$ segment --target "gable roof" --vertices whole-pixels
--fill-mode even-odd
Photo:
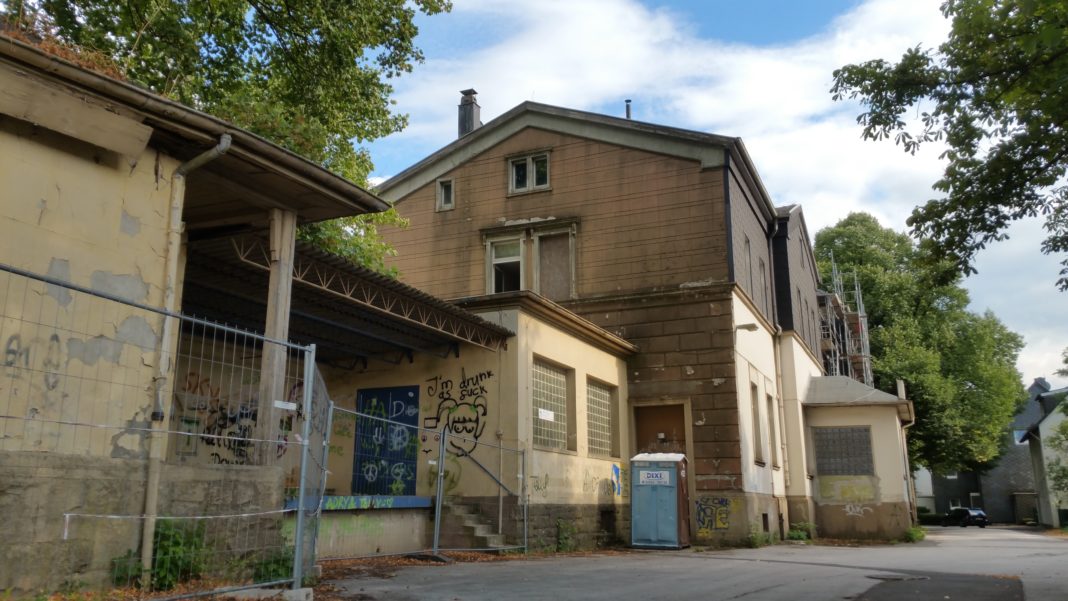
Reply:
[[[701,162],[702,168],[722,167],[730,160],[752,182],[767,214],[775,216],[775,209],[740,138],[706,133],[527,101],[518,105],[468,134],[454,141],[376,187],[375,192],[394,203],[403,201],[408,195],[483,152],[526,128],[536,128]]]
[[[184,161],[216,145],[223,134],[229,134],[233,140],[228,152],[189,176],[185,220],[190,228],[264,226],[268,207],[295,210],[304,222],[385,210],[390,206],[374,194],[311,161],[261,137],[232,124],[129,83],[105,76],[15,39],[0,34],[0,73],[21,87],[22,97],[9,94],[0,105],[0,111],[136,161],[147,142]],[[77,118],[128,122],[132,134],[117,142],[108,136],[108,127],[99,127],[83,137],[75,129]],[[39,106],[54,97],[76,97],[87,112],[84,117],[64,114],[60,105],[50,111]]]

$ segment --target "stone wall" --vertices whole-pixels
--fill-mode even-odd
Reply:
[[[27,452],[0,452],[0,514],[8,517],[0,525],[0,589],[19,597],[66,588],[99,588],[109,586],[112,560],[140,547],[147,463],[143,460]],[[281,509],[283,502],[283,474],[280,468],[221,466],[164,466],[161,477],[159,514],[180,516],[249,513]],[[204,521],[213,556],[221,561],[249,551],[238,547],[253,539],[258,548],[281,547],[283,534],[281,513],[269,516]],[[65,519],[65,513],[95,516],[139,516],[126,519],[74,516]]]

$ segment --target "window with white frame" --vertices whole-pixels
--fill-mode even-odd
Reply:
[[[454,209],[454,185],[452,179],[437,180],[437,196],[436,211],[446,211]]]
[[[509,159],[509,193],[519,193],[549,188],[549,156],[547,152]]]
[[[587,380],[587,430],[589,453],[592,456],[614,457],[619,455],[618,438],[616,434],[617,412],[615,387],[592,380]]]
[[[560,450],[574,449],[573,437],[569,437],[572,422],[569,418],[573,412],[571,408],[571,397],[569,393],[568,370],[536,359],[533,364],[532,400],[533,414],[533,439],[535,445]]]
[[[511,238],[507,239],[490,241],[488,251],[489,255],[488,276],[490,293],[498,293],[516,291],[523,289],[523,265],[522,256],[523,238]]]

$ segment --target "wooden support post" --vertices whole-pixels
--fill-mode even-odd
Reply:
[[[279,209],[271,209],[269,222],[270,268],[265,335],[275,340],[287,340],[288,335],[292,288],[297,218],[296,213]],[[286,400],[285,382],[287,366],[287,348],[265,341],[261,366],[260,394],[257,419],[257,438],[267,441],[274,441],[279,433],[279,411],[275,406],[275,401]],[[261,452],[257,454],[261,465],[269,462],[274,456],[274,445],[269,442],[262,442],[255,445]]]

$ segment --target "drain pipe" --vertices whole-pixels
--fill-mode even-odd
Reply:
[[[151,416],[151,425],[149,455],[145,492],[144,517],[141,546],[142,584],[143,590],[149,590],[151,584],[152,562],[154,551],[154,536],[159,498],[159,486],[164,446],[164,423],[167,413],[164,397],[167,386],[167,377],[172,368],[176,331],[175,317],[164,317],[162,330],[160,352],[156,375],[153,379],[156,392],[155,403]],[[180,165],[174,172],[171,179],[170,202],[168,225],[166,276],[164,291],[164,309],[171,314],[177,310],[179,262],[182,242],[183,227],[182,220],[187,174],[226,153],[231,146],[231,135],[223,134],[215,147]]]

